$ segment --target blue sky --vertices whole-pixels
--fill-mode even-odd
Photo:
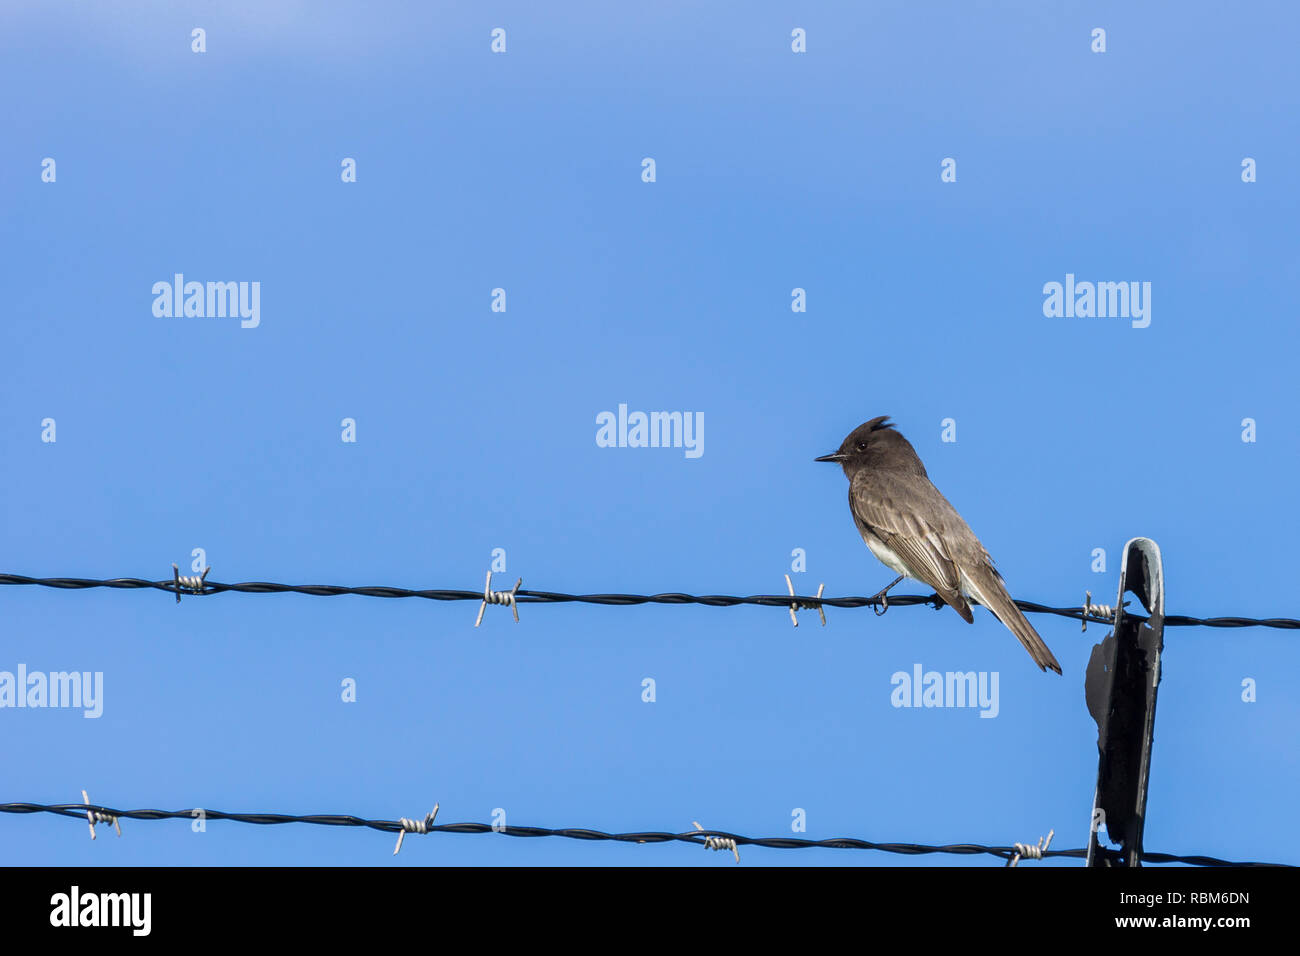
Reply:
[[[889,413],[994,557],[1017,598],[1061,605],[1113,600],[1124,541],[1145,534],[1163,548],[1169,613],[1295,617],[1297,423],[1294,380],[1300,93],[1293,7],[1095,3],[649,4],[176,4],[6,4],[0,50],[6,136],[0,158],[7,321],[0,325],[0,570],[37,576],[162,577],[203,547],[215,580],[478,588],[496,547],[507,553],[498,585],[573,592],[778,593],[801,547],[800,593],[871,594],[892,579],[852,530],[840,471],[813,463],[865,419]],[[829,610],[825,629],[773,608],[522,606],[520,624],[495,607],[476,631],[472,603],[232,594],[174,601],[161,592],[0,589],[0,670],[103,672],[103,716],[67,709],[0,709],[0,800],[106,805],[418,817],[439,801],[439,819],[624,830],[712,828],[780,837],[802,808],[809,836],[927,843],[1032,841],[1054,827],[1057,847],[1084,845],[1096,773],[1096,730],[1082,701],[1083,666],[1104,629],[1035,617],[1065,676],[1045,675],[987,612]],[[1145,844],[1156,851],[1300,862],[1291,813],[1300,792],[1300,643],[1286,631],[1177,629],[1167,631]],[[91,841],[77,821],[48,816],[0,818],[0,861],[19,864],[724,865],[698,848],[463,836],[412,837],[395,860],[386,834],[312,827],[125,822],[123,838]],[[674,448],[598,448],[596,416],[619,406],[703,415],[703,455]],[[154,316],[152,286],[180,272],[190,280],[260,282],[260,320]],[[890,675],[914,668],[999,674],[999,710],[894,708]],[[1151,322],[1044,316],[1044,283],[1082,280],[1151,282]],[[996,865],[996,860],[748,849],[746,865]],[[489,50],[494,27],[506,29],[506,53]]]

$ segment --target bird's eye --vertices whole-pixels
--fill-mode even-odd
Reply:
[[[867,441],[859,441],[856,446],[858,450],[862,451],[866,450],[867,446]]]

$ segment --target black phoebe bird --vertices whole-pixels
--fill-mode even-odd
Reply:
[[[887,592],[906,576],[927,584],[968,623],[974,622],[967,596],[989,609],[1016,636],[1040,668],[1062,673],[1058,661],[1012,600],[990,556],[962,518],[929,479],[923,464],[910,444],[883,415],[866,422],[850,433],[836,452],[814,460],[840,463],[850,483],[849,504],[856,526],[871,552],[900,576],[877,595],[888,606]]]

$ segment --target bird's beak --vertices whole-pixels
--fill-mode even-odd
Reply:
[[[845,458],[845,456],[838,452],[830,454],[813,459],[817,462],[826,462],[837,463],[842,462]]]

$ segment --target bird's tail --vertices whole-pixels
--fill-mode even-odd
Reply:
[[[1036,664],[1043,670],[1050,669],[1058,674],[1062,673],[1061,666],[1048,647],[1013,601],[997,571],[990,567],[977,569],[973,575],[962,572],[964,588],[981,604],[990,610],[1016,637],[1028,652]]]

